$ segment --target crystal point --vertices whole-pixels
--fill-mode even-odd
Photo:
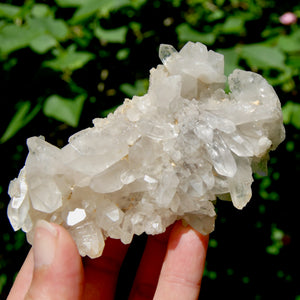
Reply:
[[[176,53],[178,53],[175,48],[171,45],[165,44],[161,44],[159,48],[159,57],[161,61],[165,64],[168,58],[175,54]]]
[[[224,59],[222,55],[208,50],[204,44],[188,42],[178,53],[172,45],[160,45],[159,56],[163,64],[150,71],[150,86],[146,95],[128,100],[106,119],[93,119],[94,127],[83,130],[70,137],[69,144],[60,149],[47,143],[43,137],[28,138],[29,155],[17,179],[10,182],[9,191],[11,198],[7,213],[14,230],[21,229],[27,233],[27,240],[32,244],[36,220],[42,219],[60,224],[69,230],[82,256],[97,257],[101,255],[107,237],[119,239],[124,243],[130,243],[135,234],[156,234],[164,232],[169,225],[180,218],[203,234],[207,234],[214,230],[215,216],[214,204],[216,199],[231,200],[235,208],[242,209],[251,198],[252,172],[267,172],[267,162],[270,150],[274,150],[285,137],[280,103],[275,91],[261,75],[236,69],[229,77],[230,94],[225,93]]]

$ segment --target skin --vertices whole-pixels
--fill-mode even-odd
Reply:
[[[8,297],[8,300],[18,300],[23,299],[27,300],[82,299],[87,300],[98,299],[113,300],[120,268],[129,246],[122,244],[119,240],[107,239],[103,255],[97,259],[81,258],[74,242],[69,233],[61,226],[45,222],[36,228],[33,246],[28,255],[17,277]],[[149,236],[129,298],[131,300],[155,299],[172,300],[182,299],[189,300],[198,299],[204,267],[208,241],[208,236],[204,236],[197,232],[189,226],[183,226],[180,220],[164,233],[156,236]]]

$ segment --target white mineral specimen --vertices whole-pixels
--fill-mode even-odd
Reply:
[[[60,224],[67,228],[76,242],[81,256],[97,257],[101,255],[106,237],[121,239],[123,243],[130,243],[135,233],[159,234],[177,219],[183,219],[197,230],[205,234],[209,233],[214,229],[215,213],[213,202],[216,198],[232,200],[234,206],[241,210],[251,198],[252,171],[265,171],[269,150],[274,150],[285,137],[280,102],[272,87],[260,75],[236,69],[227,79],[231,93],[225,94],[225,82],[223,56],[207,49],[203,44],[189,42],[178,53],[171,45],[161,45],[159,55],[163,63],[150,71],[150,86],[147,95],[126,100],[115,112],[104,119],[95,119],[93,128],[85,129],[70,137],[69,144],[61,149],[49,144],[41,137],[28,138],[29,154],[24,167],[17,178],[10,183],[9,192],[12,199],[8,207],[8,216],[15,231],[21,228],[27,233],[28,241],[32,242],[35,223],[39,218]]]

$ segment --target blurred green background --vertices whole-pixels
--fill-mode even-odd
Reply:
[[[159,63],[158,48],[161,43],[171,44],[179,50],[187,41],[199,41],[206,44],[208,48],[225,54],[225,71],[227,75],[237,68],[254,71],[263,75],[274,87],[282,102],[287,135],[285,142],[271,155],[268,177],[257,176],[253,188],[253,198],[244,210],[238,211],[228,202],[218,202],[216,229],[211,235],[200,299],[300,299],[299,202],[298,186],[300,175],[300,130],[300,30],[299,26],[300,10],[300,1],[234,0],[218,0],[214,1],[196,0],[87,0],[13,1],[0,2],[0,105],[1,178],[0,183],[0,298],[6,299],[14,278],[22,263],[29,248],[24,235],[21,231],[14,233],[7,219],[6,210],[9,199],[7,192],[9,181],[16,177],[27,156],[26,137],[44,135],[46,140],[60,147],[66,144],[69,136],[79,130],[92,125],[91,120],[96,117],[104,117],[127,97],[144,94],[147,90],[149,70]],[[127,299],[126,292],[118,293],[117,299]]]

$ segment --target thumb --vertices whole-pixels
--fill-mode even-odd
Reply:
[[[70,299],[75,300],[81,298],[83,287],[83,269],[81,259],[74,241],[68,232],[63,227],[41,220],[37,222],[35,231],[33,247],[34,269],[32,281],[26,296],[25,295],[25,300],[35,300]]]

